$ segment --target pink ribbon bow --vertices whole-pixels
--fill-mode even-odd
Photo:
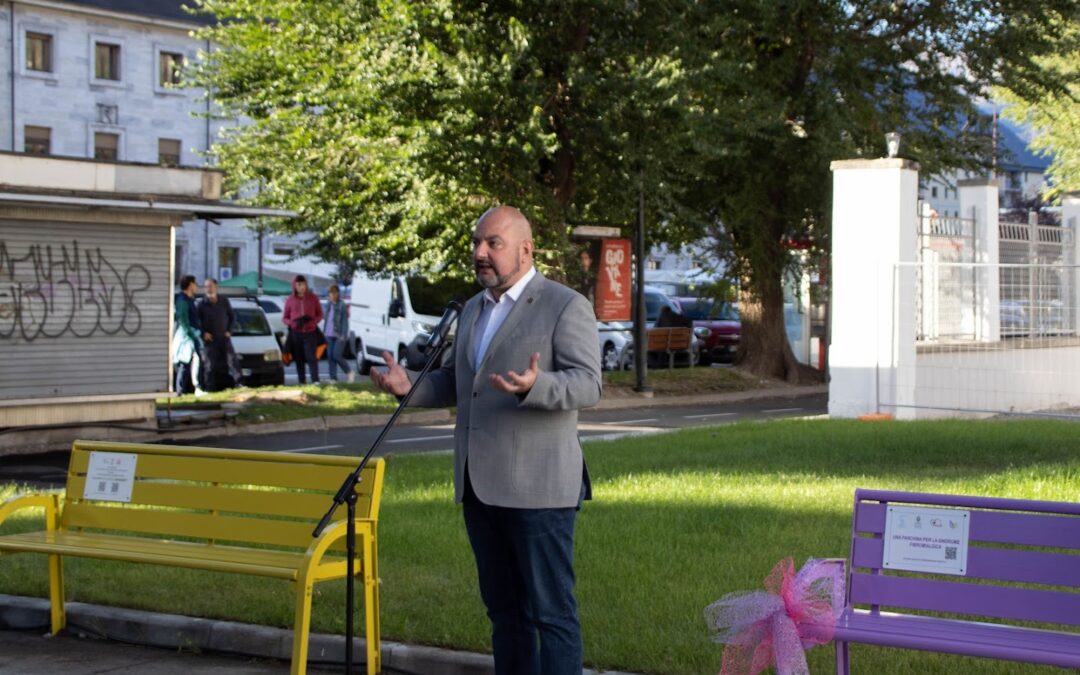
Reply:
[[[706,608],[705,615],[710,627],[716,631],[714,641],[726,643],[720,675],[755,675],[775,664],[777,675],[809,675],[804,651],[814,646],[829,643],[835,631],[836,620],[843,607],[843,566],[836,561],[809,559],[796,575],[792,558],[788,557],[778,562],[764,581],[766,591],[737,592],[726,595]]]

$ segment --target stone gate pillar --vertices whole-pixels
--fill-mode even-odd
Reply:
[[[1066,302],[1066,308],[1071,307],[1072,317],[1072,327],[1080,336],[1080,192],[1074,192],[1063,195],[1062,200],[1062,223],[1067,237],[1071,237],[1072,248],[1064,252],[1065,263],[1072,266],[1072,284],[1070,302]]]
[[[833,161],[833,195],[829,372],[829,415],[852,418],[871,413],[888,413],[900,418],[914,418],[916,292],[918,164],[908,159],[890,159]]]
[[[961,218],[974,220],[973,238],[976,287],[974,324],[976,340],[994,342],[1000,340],[1000,307],[999,206],[998,185],[996,179],[976,178],[957,181]]]

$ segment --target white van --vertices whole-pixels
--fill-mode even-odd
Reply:
[[[433,283],[418,275],[375,278],[363,273],[356,273],[351,284],[349,329],[357,357],[357,367],[361,374],[367,374],[373,364],[385,364],[382,354],[387,350],[404,366],[409,367],[409,350],[418,338],[424,343],[440,320],[450,300],[467,298],[479,290],[475,282],[449,279]]]
[[[272,330],[266,314],[255,299],[244,299],[230,298],[235,317],[231,331],[233,347],[239,359],[243,385],[250,386],[284,385],[285,373],[281,357],[280,346]]]

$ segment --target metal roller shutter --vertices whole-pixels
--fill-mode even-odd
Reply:
[[[170,228],[155,226],[0,220],[0,400],[48,397],[142,393],[168,391],[170,275]]]

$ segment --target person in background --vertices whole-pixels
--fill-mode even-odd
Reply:
[[[336,284],[330,286],[328,290],[328,299],[325,305],[325,315],[323,331],[327,342],[327,354],[329,365],[329,375],[331,380],[336,380],[338,365],[342,368],[348,382],[353,383],[356,375],[344,357],[345,342],[348,338],[348,306],[340,297],[340,289]]]
[[[196,305],[196,312],[201,327],[204,346],[205,363],[203,367],[203,386],[208,392],[237,386],[240,382],[240,375],[234,363],[235,355],[231,342],[231,328],[236,318],[228,298],[219,295],[217,281],[209,278],[204,281],[204,296]]]
[[[318,327],[323,318],[321,303],[314,293],[309,291],[306,279],[303,275],[296,275],[292,282],[293,292],[286,300],[282,320],[292,335],[292,345],[299,383],[306,384],[305,364],[310,371],[312,383],[319,384],[318,360],[316,354],[318,342]]]
[[[186,275],[180,279],[180,291],[175,295],[173,319],[172,360],[174,367],[174,392],[179,395],[196,392],[197,374],[193,379],[193,372],[199,365],[198,355],[201,350],[201,338],[196,314],[193,309],[197,284],[194,276]]]

